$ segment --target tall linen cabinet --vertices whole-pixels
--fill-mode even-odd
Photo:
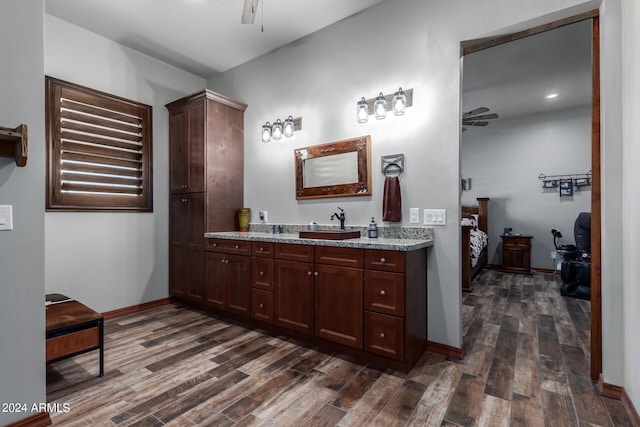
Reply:
[[[173,296],[197,302],[203,302],[205,277],[205,231],[229,231],[237,229],[236,211],[243,206],[243,170],[244,112],[247,106],[211,91],[205,90],[166,104],[169,114],[169,177],[170,184],[169,229],[169,294]]]

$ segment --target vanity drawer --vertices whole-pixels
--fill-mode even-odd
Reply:
[[[273,296],[273,292],[259,289],[252,289],[251,298],[252,302],[251,315],[252,318],[260,321],[271,323],[273,322],[273,309],[274,305]]]
[[[362,249],[322,246],[317,246],[315,249],[315,263],[350,267],[355,268],[362,268],[363,264],[364,254]]]
[[[380,313],[389,314],[397,316],[404,316],[405,309],[404,274],[369,270],[365,270],[364,275],[364,309]]]
[[[251,255],[251,242],[247,241],[209,238],[207,241],[206,249],[210,251],[233,254],[246,255]]]
[[[364,269],[369,269],[387,271],[398,272],[402,273],[405,269],[405,253],[400,251],[365,249]]]
[[[259,257],[268,257],[273,258],[274,254],[275,244],[271,242],[252,242],[252,255]]]
[[[387,357],[398,360],[404,360],[404,319],[398,317],[364,311],[364,350]]]
[[[304,262],[314,262],[314,246],[308,245],[295,244],[283,243],[275,243],[275,257],[280,259]]]
[[[269,258],[265,258],[253,257],[252,262],[252,287],[268,290],[273,290],[274,286],[274,260]]]

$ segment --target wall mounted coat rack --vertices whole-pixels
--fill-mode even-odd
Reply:
[[[572,196],[574,191],[574,187],[578,188],[591,185],[592,172],[591,171],[581,174],[545,175],[541,173],[538,178],[542,183],[542,189],[552,189],[559,188],[559,193],[560,197],[567,196]]]
[[[4,127],[0,127],[0,156],[5,157],[14,158],[17,166],[22,167],[26,166],[27,160],[28,129],[26,124],[22,124],[14,129]]]

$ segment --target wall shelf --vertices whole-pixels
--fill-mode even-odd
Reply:
[[[26,166],[27,160],[28,128],[26,124],[21,124],[15,129],[0,127],[0,156],[5,157],[14,158],[17,166],[22,167]]]

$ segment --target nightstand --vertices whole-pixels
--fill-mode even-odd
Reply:
[[[531,274],[531,242],[532,236],[514,234],[512,235],[501,235],[502,243],[502,270],[505,272]]]

